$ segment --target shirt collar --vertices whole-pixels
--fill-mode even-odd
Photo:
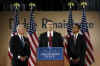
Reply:
[[[20,38],[21,40],[21,36],[22,37],[24,36],[18,33],[18,35]]]
[[[51,36],[53,36],[53,29],[52,31],[48,31],[47,34],[48,38],[50,36],[50,32],[51,32]]]
[[[76,36],[77,39],[79,33],[76,34],[74,34],[74,38]]]

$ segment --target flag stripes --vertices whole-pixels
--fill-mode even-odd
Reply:
[[[94,51],[93,48],[92,44],[90,40],[90,34],[89,33],[87,24],[88,24],[86,17],[86,15],[85,8],[83,8],[82,16],[81,25],[81,31],[83,34],[84,35],[87,47],[86,52],[85,63],[86,61],[86,66],[90,66],[94,61],[94,57],[93,52]]]

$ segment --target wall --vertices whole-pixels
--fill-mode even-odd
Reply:
[[[14,14],[11,12],[0,12],[0,66],[10,66],[10,61],[8,57],[8,48],[10,36],[11,29],[10,31],[9,27],[9,19],[12,18],[13,18]],[[100,47],[100,39],[99,41],[100,37],[99,39],[100,29],[100,13],[96,11],[88,11],[87,14],[87,18],[89,23],[93,23],[94,25],[94,27],[93,28],[89,28],[90,33],[91,37],[91,39],[93,46],[95,50],[94,54],[95,58],[95,64],[94,62],[93,66],[99,66],[100,62],[99,64],[100,59],[99,54],[100,56],[100,51],[99,53]],[[37,32],[38,36],[43,32],[47,30],[43,28],[41,28],[42,24],[42,18],[46,18],[44,17],[51,19],[55,22],[57,23],[59,22],[63,22],[64,19],[66,19],[67,21],[68,17],[68,12],[64,11],[55,11],[57,12],[51,11],[46,12],[48,11],[41,12],[43,11],[39,12],[39,11],[37,12],[36,10],[35,15],[35,22],[36,22],[38,26],[37,27]],[[81,18],[81,11],[73,11],[73,17],[75,22],[80,22]],[[29,12],[21,12],[19,18],[20,16],[20,22],[23,22],[24,21],[23,19],[25,16],[27,20],[26,21],[29,22]],[[55,28],[56,31],[59,32],[64,36],[66,33],[66,29],[64,28]]]

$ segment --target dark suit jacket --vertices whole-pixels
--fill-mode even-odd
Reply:
[[[69,37],[68,40],[68,48],[67,49],[69,58],[70,57],[72,57],[72,59],[80,58],[80,64],[83,64],[80,66],[83,66],[85,62],[85,57],[86,47],[86,43],[83,35],[79,34],[78,34],[76,42],[76,46],[74,43],[74,36]]]
[[[52,47],[63,47],[63,39],[60,33],[54,31],[53,33],[52,42]],[[48,47],[48,43],[49,39],[48,40],[47,32],[40,34],[39,41],[39,47]]]
[[[24,43],[26,43],[24,44],[24,47],[22,43],[23,43],[22,40],[21,41],[18,35],[15,35],[15,36],[11,37],[11,39],[10,39],[10,50],[13,55],[12,64],[13,66],[20,66],[21,64],[22,66],[24,65],[27,66],[27,61],[30,55],[30,46],[29,46],[29,42],[28,39],[24,37]],[[26,56],[28,58],[23,62],[20,61],[18,58],[18,56]],[[24,64],[22,65],[22,64]]]

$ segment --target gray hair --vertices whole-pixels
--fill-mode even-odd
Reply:
[[[23,24],[19,24],[16,29],[18,30],[19,28],[23,27],[24,29],[24,25]]]

